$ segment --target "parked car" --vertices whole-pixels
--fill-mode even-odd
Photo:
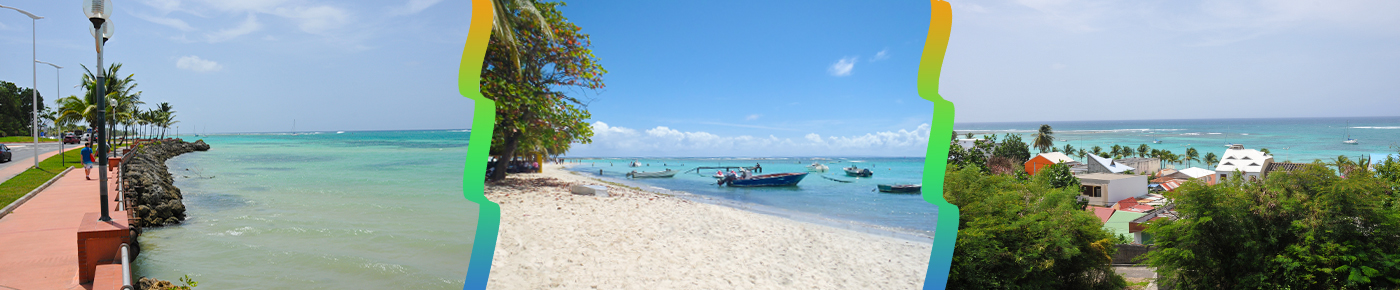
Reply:
[[[11,149],[3,144],[0,144],[0,160],[3,160],[3,162],[8,162],[12,160],[12,154]]]
[[[76,135],[72,133],[66,133],[63,138],[63,143],[68,144],[77,144],[81,142],[81,139]]]

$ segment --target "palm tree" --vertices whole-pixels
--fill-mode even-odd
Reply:
[[[520,51],[524,43],[517,38],[516,23],[520,22],[529,21],[536,25],[540,25],[547,38],[553,40],[553,30],[540,12],[535,8],[533,0],[492,0],[494,15],[492,33],[493,38],[505,44],[510,58],[515,65],[515,70],[518,75],[521,71]]]
[[[1053,135],[1054,134],[1051,126],[1047,124],[1042,124],[1033,138],[1033,146],[1037,148],[1042,153],[1047,153],[1051,147],[1052,149],[1054,140]]]
[[[91,128],[96,122],[98,108],[90,98],[81,98],[71,95],[55,101],[58,108],[57,115],[57,121],[66,124],[71,124],[83,122],[87,122],[86,128]]]
[[[1080,159],[1082,159],[1086,158],[1088,152],[1081,148],[1082,149],[1078,149],[1078,155]]]
[[[967,132],[965,136],[966,139],[974,139],[974,134],[971,132]]]
[[[1266,155],[1272,155],[1268,148],[1262,148],[1258,150]]]
[[[1076,152],[1074,147],[1070,144],[1065,144],[1063,151],[1064,152],[1065,152],[1072,155]]]
[[[164,139],[166,131],[168,128],[179,121],[174,121],[174,116],[175,112],[172,106],[167,102],[161,102],[154,111],[156,119],[156,125],[162,128],[160,135],[160,139]]]
[[[1199,161],[1199,155],[1198,151],[1194,148],[1188,148],[1186,151],[1184,160],[1188,162],[1188,167],[1190,167],[1190,162],[1193,161]]]
[[[1137,149],[1138,157],[1147,157],[1149,152],[1150,148],[1149,146],[1145,144],[1141,144]]]
[[[1095,155],[1102,156],[1104,155],[1103,150],[1104,149],[1097,145],[1091,147],[1090,152],[1094,154]]]
[[[1350,172],[1355,163],[1350,160],[1350,159],[1343,155],[1338,155],[1333,161],[1333,166],[1337,168],[1339,174],[1340,174],[1344,177]]]
[[[1208,152],[1205,156],[1203,160],[1205,163],[1210,164],[1216,164],[1220,161],[1215,153],[1211,152]]]
[[[951,141],[952,141],[956,142],[958,138],[958,134],[959,135],[956,131],[952,131]]]
[[[118,72],[123,64],[117,63],[109,66],[104,72],[104,96],[107,107],[108,133],[114,131],[117,124],[124,120],[123,114],[135,110],[141,92],[131,92],[137,84],[134,80],[134,74],[119,78]],[[97,85],[95,75],[84,64],[85,73],[82,78],[82,86],[86,91],[85,96],[89,104],[96,104],[94,93]],[[95,125],[95,117],[88,122]],[[106,136],[110,141],[114,137]]]

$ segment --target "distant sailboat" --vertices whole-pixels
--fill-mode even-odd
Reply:
[[[293,128],[292,126],[292,131],[291,131],[293,136],[295,136],[299,135],[295,129],[296,121],[294,118]]]
[[[1349,132],[1350,127],[1348,121],[1347,125],[1346,132],[1346,140],[1342,142],[1342,143],[1350,145],[1357,145],[1359,144],[1357,140],[1350,137]]]

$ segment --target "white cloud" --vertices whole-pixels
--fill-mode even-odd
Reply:
[[[760,114],[751,114],[746,117],[745,120],[750,121],[759,119],[762,115]]]
[[[883,49],[875,54],[875,55],[872,59],[872,61],[878,61],[886,59],[888,59],[888,49]]]
[[[824,137],[815,133],[809,133],[797,140],[772,136],[762,137],[746,135],[728,136],[701,131],[691,132],[660,126],[642,131],[620,127],[610,126],[602,121],[593,123],[594,134],[591,144],[576,144],[569,154],[573,156],[832,156],[841,155],[922,156],[927,150],[929,124],[923,124],[911,130],[876,132],[861,135]]]
[[[160,12],[160,16],[146,17],[137,16],[149,21],[173,27],[185,31],[195,30],[190,25],[168,15],[176,11],[198,16],[202,18],[216,18],[205,14],[220,15],[249,15],[239,26],[206,35],[206,39],[212,42],[226,41],[262,28],[261,24],[255,20],[258,14],[270,15],[286,19],[295,24],[299,30],[307,33],[324,35],[331,31],[352,29],[340,29],[354,22],[354,13],[346,9],[330,4],[322,4],[301,0],[240,0],[236,1],[214,0],[142,0],[144,4]],[[404,9],[425,9],[442,0],[410,0]]]
[[[173,18],[150,16],[139,14],[135,14],[137,17],[150,22],[167,26],[183,31],[192,31],[197,30],[184,21],[179,19]]]
[[[224,29],[214,33],[206,34],[206,38],[208,42],[213,43],[221,42],[254,32],[261,29],[262,25],[257,21],[256,14],[250,12],[244,22],[236,27]]]
[[[401,7],[393,8],[391,13],[398,15],[406,15],[415,14],[424,10],[442,1],[440,0],[410,0]]]
[[[335,7],[322,5],[324,6],[304,7],[281,7],[274,10],[273,14],[291,19],[297,22],[300,29],[305,32],[315,34],[321,34],[333,29],[342,27],[349,23],[351,17],[349,11]]]
[[[203,59],[197,56],[186,56],[178,59],[176,63],[176,68],[198,72],[211,72],[218,71],[222,69],[223,66],[214,61]]]
[[[829,69],[829,73],[834,76],[847,76],[851,74],[857,59],[856,57],[846,57],[848,58],[843,58],[832,64]]]

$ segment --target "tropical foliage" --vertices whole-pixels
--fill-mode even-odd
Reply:
[[[950,168],[945,177],[944,197],[959,208],[958,234],[947,285],[949,289],[1124,289],[1125,281],[1108,265],[1116,249],[1115,241],[1093,214],[1082,210],[1075,200],[1079,190],[1075,187],[1056,188],[1050,173],[1043,173],[1026,180],[1010,175],[986,174],[972,168],[954,169]]]
[[[1038,149],[1042,153],[1047,153],[1054,145],[1054,133],[1052,127],[1047,124],[1041,124],[1033,138],[1033,146]]]
[[[1007,158],[1009,162],[1016,164],[1022,164],[1029,160],[1031,157],[1028,145],[1022,141],[1022,137],[1017,134],[1012,134],[1008,133],[993,152],[993,156]]]
[[[1215,186],[1193,181],[1167,195],[1175,200],[1179,220],[1160,220],[1151,224],[1147,232],[1155,236],[1157,249],[1146,255],[1148,263],[1155,267],[1165,283],[1177,285],[1176,289],[1395,289],[1400,286],[1400,196],[1397,192],[1395,169],[1400,169],[1400,161],[1390,161],[1379,164],[1390,172],[1373,171],[1365,166],[1357,166],[1343,179],[1322,163],[1316,162],[1296,171],[1271,173],[1263,182],[1246,182],[1234,177]]]
[[[585,120],[591,117],[586,109],[587,101],[567,94],[563,90],[577,89],[596,90],[604,87],[602,76],[606,72],[591,51],[590,35],[582,33],[580,27],[568,21],[558,9],[563,3],[533,3],[529,1],[502,1],[493,2],[497,7],[497,21],[486,53],[481,80],[481,91],[484,96],[495,101],[497,111],[491,153],[501,160],[512,160],[518,152],[549,153],[563,153],[574,143],[588,143],[593,133]],[[505,179],[508,162],[498,162],[489,179],[500,180]]]
[[[134,90],[137,84],[132,73],[123,77],[118,73],[123,64],[118,63],[111,65],[103,70],[104,80],[103,86],[106,106],[106,118],[108,132],[113,132],[107,138],[110,143],[129,139],[133,130],[146,129],[135,133],[149,137],[157,137],[152,128],[138,128],[158,126],[165,129],[179,121],[174,121],[174,111],[169,103],[161,103],[157,110],[163,113],[151,114],[152,110],[140,109],[145,103],[140,99],[142,92]],[[98,112],[96,90],[98,86],[96,76],[84,65],[85,73],[82,78],[82,86],[86,93],[81,97],[72,95],[56,100],[57,109],[54,113],[53,119],[61,128],[80,124],[85,128],[92,128],[97,124]],[[164,134],[160,134],[158,138],[164,138]],[[118,126],[124,129],[119,131]]]
[[[30,88],[20,88],[16,84],[4,81],[0,81],[0,137],[7,136],[31,136],[31,116],[33,108],[34,91]],[[42,93],[39,97],[39,110],[45,110]]]

